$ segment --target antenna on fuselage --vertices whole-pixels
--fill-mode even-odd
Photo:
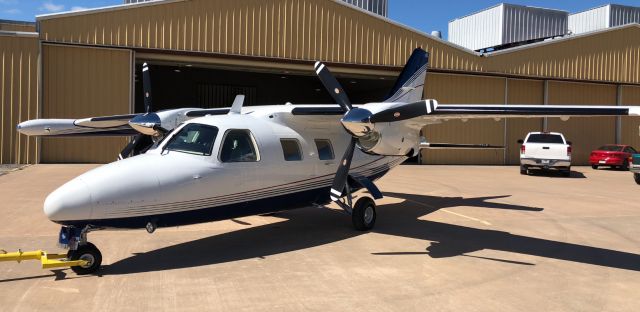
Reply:
[[[241,114],[241,110],[244,103],[245,97],[245,95],[237,95],[235,98],[231,108],[228,114],[231,115],[237,114]]]

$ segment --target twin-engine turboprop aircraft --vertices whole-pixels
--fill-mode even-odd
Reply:
[[[108,228],[146,228],[151,233],[157,228],[220,220],[312,206],[320,206],[335,202],[351,216],[356,230],[371,230],[376,220],[375,200],[383,197],[374,182],[409,157],[417,155],[421,148],[501,148],[495,146],[428,143],[419,135],[424,126],[454,119],[523,117],[614,116],[640,115],[640,107],[602,106],[470,105],[440,105],[434,100],[422,100],[423,90],[429,54],[416,48],[387,99],[381,102],[354,107],[341,86],[323,63],[315,63],[315,72],[338,105],[289,105],[242,107],[244,96],[239,95],[230,108],[218,109],[187,108],[153,112],[149,70],[145,63],[143,70],[144,99],[146,113],[71,120],[33,120],[18,124],[20,133],[33,136],[135,136],[119,155],[120,160],[92,170],[72,180],[50,194],[44,204],[44,211],[50,220],[62,225],[60,242],[69,247],[68,260],[84,260],[85,265],[72,267],[77,274],[93,273],[101,266],[101,252],[87,240],[87,232]],[[351,194],[358,189],[367,189],[370,196],[362,196],[353,204]],[[141,154],[129,158],[136,150],[144,150]]]

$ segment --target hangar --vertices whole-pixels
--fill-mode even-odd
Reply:
[[[316,59],[326,62],[337,75],[355,102],[375,101],[382,97],[414,48],[419,46],[431,52],[430,71],[426,79],[425,98],[434,98],[442,103],[640,105],[640,25],[632,24],[584,33],[488,53],[475,52],[397,23],[389,19],[337,0],[167,0],[128,4],[90,10],[38,16],[35,27],[0,28],[0,90],[1,108],[0,163],[99,163],[112,161],[127,142],[126,138],[74,139],[29,139],[16,133],[15,126],[20,121],[37,118],[76,118],[101,115],[123,114],[142,111],[140,83],[137,78],[143,61],[153,65],[154,98],[160,109],[178,107],[227,107],[236,93],[247,94],[249,104],[318,103],[331,102],[311,70]],[[625,118],[601,117],[564,120],[553,118],[452,122],[425,128],[424,133],[431,141],[506,145],[505,151],[422,151],[422,162],[426,164],[514,164],[519,160],[517,140],[531,130],[561,131],[574,142],[574,164],[587,164],[589,151],[602,144],[616,142],[640,146],[639,121]]]

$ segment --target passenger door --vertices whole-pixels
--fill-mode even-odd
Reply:
[[[218,158],[223,167],[226,177],[223,179],[230,184],[223,186],[231,190],[230,194],[252,191],[257,187],[256,177],[256,170],[261,159],[259,145],[251,131],[247,129],[230,129],[226,131],[222,140]]]

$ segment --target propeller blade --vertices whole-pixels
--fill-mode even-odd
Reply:
[[[149,68],[147,63],[144,63],[143,66],[142,71],[143,77],[143,84],[144,100],[145,112],[148,113],[152,111],[152,105],[151,84],[151,80],[150,75]]]
[[[352,160],[357,140],[357,139],[352,137],[349,145],[343,156],[339,167],[334,178],[334,179],[330,193],[330,196],[333,201],[338,201],[342,196],[347,181]]]
[[[118,156],[118,160],[121,160],[129,157],[136,147],[142,140],[142,134],[139,134],[135,136],[134,137],[130,143],[126,145],[124,149],[122,150]]]
[[[370,118],[370,122],[374,123],[381,122],[392,122],[405,120],[427,115],[433,112],[437,107],[437,103],[432,100],[424,100],[418,102],[403,104],[382,111],[374,114]]]
[[[352,109],[352,105],[349,99],[341,85],[324,64],[320,62],[315,62],[315,70],[317,75],[324,86],[331,95],[336,103],[340,105],[346,113]]]

